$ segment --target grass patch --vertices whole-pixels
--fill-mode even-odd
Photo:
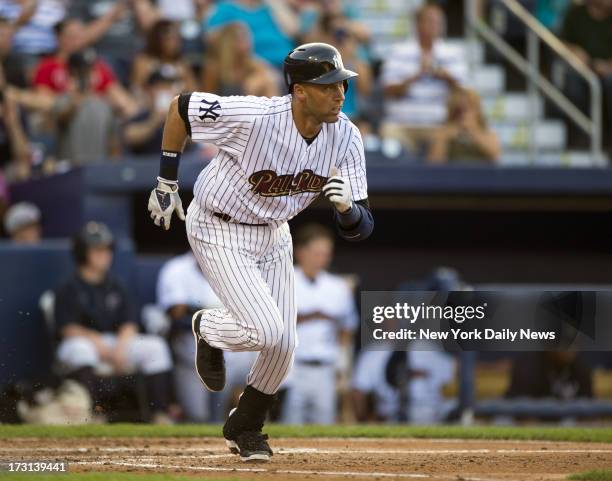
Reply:
[[[293,437],[300,438],[323,437],[414,438],[527,440],[590,442],[612,443],[612,428],[518,427],[476,426],[471,427],[451,426],[406,426],[370,425],[304,426],[270,425],[264,430],[274,437]],[[139,424],[112,424],[105,425],[38,426],[34,425],[0,425],[0,438],[23,437],[50,438],[121,437],[221,437],[221,425],[184,425],[162,426]]]
[[[14,481],[194,481],[194,476],[180,476],[167,474],[131,473],[93,472],[91,473],[68,473],[48,474],[30,473],[2,473],[0,479]],[[208,479],[213,479],[217,481],[245,481],[246,478],[226,477],[205,478]]]
[[[612,470],[596,470],[592,471],[576,474],[570,476],[567,478],[571,480],[584,481],[612,481]]]

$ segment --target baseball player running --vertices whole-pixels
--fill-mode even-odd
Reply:
[[[150,194],[148,209],[156,225],[168,230],[174,211],[180,219],[185,220],[177,183],[179,162],[187,137],[195,141],[216,144],[219,153],[200,173],[194,187],[194,199],[187,210],[186,229],[191,247],[205,276],[224,305],[223,309],[205,309],[194,313],[192,324],[196,345],[195,366],[202,383],[210,391],[221,391],[226,383],[223,351],[259,351],[237,406],[230,414],[222,430],[228,447],[245,461],[269,461],[272,452],[262,428],[275,394],[291,368],[296,344],[296,309],[291,237],[287,222],[314,201],[322,192],[335,208],[335,222],[340,235],[351,242],[366,239],[373,230],[373,220],[368,204],[364,149],[359,131],[341,111],[349,79],[357,74],[344,68],[340,54],[333,46],[321,43],[301,45],[289,53],[284,62],[284,76],[290,93],[284,97],[221,96],[200,92],[179,95],[171,103],[164,128],[158,184]]]

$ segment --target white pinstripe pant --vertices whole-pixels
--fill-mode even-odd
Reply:
[[[223,221],[213,216],[211,212],[203,211],[193,201],[189,207],[186,221],[189,241],[200,267],[215,293],[224,304],[224,308],[207,310],[200,323],[201,334],[211,346],[230,351],[260,351],[247,378],[247,384],[266,394],[274,394],[289,372],[293,363],[294,351],[297,345],[296,324],[296,308],[291,234],[287,222],[280,227],[248,226]]]

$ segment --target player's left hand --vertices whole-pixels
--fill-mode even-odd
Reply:
[[[323,186],[322,191],[326,198],[333,203],[338,212],[343,213],[348,211],[352,206],[352,195],[349,183],[346,179],[339,175],[338,171],[334,166],[330,173],[331,177],[328,178],[327,183]]]
[[[180,220],[185,220],[185,215],[183,210],[181,198],[178,193],[178,182],[168,180],[158,177],[158,184],[156,188],[152,190],[149,198],[148,207],[151,217],[154,221],[155,225],[160,226],[167,230],[170,228],[171,219],[174,212],[176,211],[177,215]]]

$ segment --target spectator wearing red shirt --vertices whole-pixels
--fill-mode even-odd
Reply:
[[[58,50],[54,55],[41,61],[34,74],[34,86],[39,94],[53,99],[51,113],[52,118],[50,124],[58,127],[58,142],[57,153],[60,158],[68,159],[76,163],[81,163],[104,159],[118,154],[117,118],[129,118],[137,112],[137,105],[131,96],[117,81],[110,67],[96,56],[95,51],[84,48],[82,38],[86,27],[80,20],[68,19],[55,26],[58,42]]]

